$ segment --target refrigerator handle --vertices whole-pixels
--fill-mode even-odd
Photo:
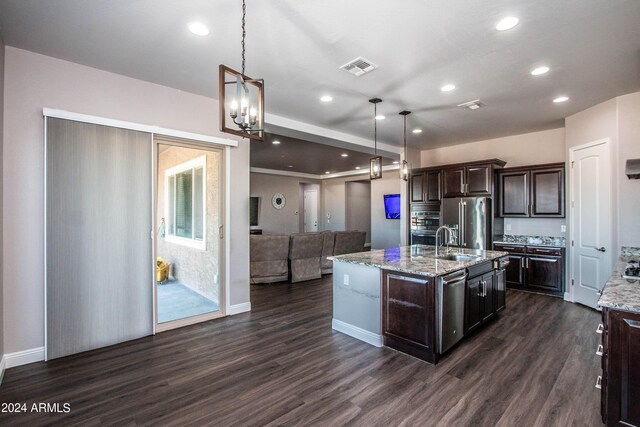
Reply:
[[[459,246],[463,248],[466,244],[466,241],[465,243],[466,238],[465,233],[466,233],[465,226],[465,209],[464,202],[460,200],[459,205],[459,240]]]

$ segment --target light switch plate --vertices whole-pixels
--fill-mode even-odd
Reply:
[[[561,232],[564,232],[562,233],[566,232],[566,225],[561,225]]]
[[[345,286],[349,286],[349,276],[348,274],[344,274],[343,279],[343,283]]]
[[[506,223],[505,226],[505,230],[507,231],[511,231],[511,225],[510,223]]]

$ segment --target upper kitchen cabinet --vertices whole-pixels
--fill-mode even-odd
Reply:
[[[442,172],[439,169],[435,170],[422,170],[412,171],[410,179],[410,187],[411,201],[412,203],[419,202],[438,202],[441,200],[442,182]]]
[[[551,164],[503,169],[498,172],[499,198],[499,213],[501,217],[529,217],[560,218],[565,217],[564,176],[564,163]]]
[[[443,197],[480,196],[491,196],[493,192],[493,176],[495,168],[500,168],[505,165],[504,161],[496,159],[484,161],[450,166],[443,168]]]

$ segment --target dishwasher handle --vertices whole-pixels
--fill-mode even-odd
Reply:
[[[460,270],[460,271],[450,274],[446,276],[443,276],[442,281],[443,284],[446,285],[452,284],[461,281],[466,280],[467,276],[467,274],[465,270]]]

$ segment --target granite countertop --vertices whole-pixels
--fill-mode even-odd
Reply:
[[[435,277],[508,255],[508,252],[494,251],[486,251],[458,248],[450,248],[449,254],[479,255],[477,259],[461,262],[435,258],[435,246],[419,245],[408,246],[341,255],[329,257],[328,259],[337,262],[343,262],[361,265],[377,267],[383,269],[428,276]]]
[[[540,236],[528,235],[504,235],[493,242],[495,243],[504,244],[521,245],[536,246],[565,247],[565,238],[563,237]]]
[[[636,260],[640,259],[640,248],[623,248],[623,255],[616,264],[612,275],[603,288],[602,293],[598,302],[598,306],[635,312],[640,312],[640,280],[633,282],[629,282],[621,277],[624,271],[626,263],[631,260]]]

